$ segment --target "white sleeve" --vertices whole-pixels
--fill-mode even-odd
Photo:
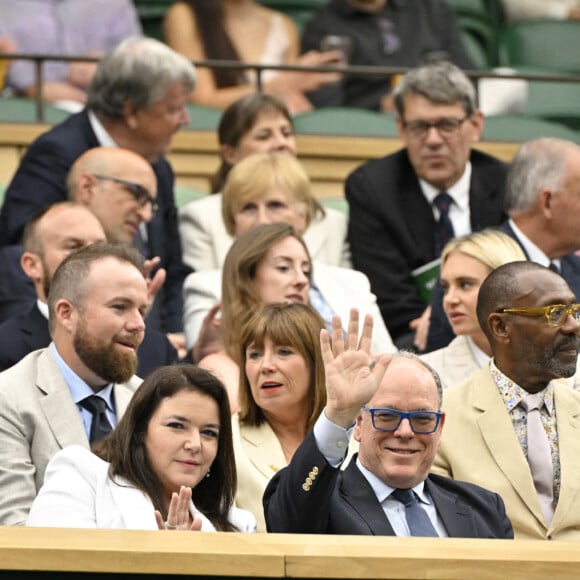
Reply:
[[[87,450],[77,445],[61,449],[49,462],[46,469],[44,483],[31,507],[26,524],[26,526],[76,528],[96,528],[96,463],[102,461]]]

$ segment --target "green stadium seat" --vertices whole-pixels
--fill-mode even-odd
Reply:
[[[543,137],[552,137],[570,140],[577,143],[580,142],[580,133],[560,124],[540,119],[516,115],[498,115],[485,117],[483,140],[490,141],[524,142],[530,140]]]
[[[186,129],[208,131],[216,131],[222,115],[222,111],[218,109],[213,108],[200,105],[190,104],[186,105],[190,120],[189,124],[184,128]]]
[[[133,0],[145,35],[159,40],[163,40],[162,25],[165,14],[168,9],[176,0]]]
[[[5,123],[37,123],[37,106],[35,101],[22,97],[0,97],[0,122]],[[44,105],[44,122],[51,124],[55,124],[60,122],[67,118],[70,114],[69,112],[46,103]]]
[[[516,68],[524,66],[546,69],[553,72],[572,73],[580,73],[580,22],[561,20],[534,20],[518,22],[507,27],[500,33],[498,46],[499,60],[500,64]]]
[[[318,109],[294,116],[294,128],[296,133],[301,134],[333,135],[340,136],[396,137],[398,133],[395,118],[388,114],[353,108],[331,107]]]

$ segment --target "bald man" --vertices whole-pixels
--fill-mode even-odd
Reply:
[[[71,252],[94,243],[106,241],[105,233],[99,221],[89,209],[72,202],[62,202],[47,208],[29,221],[24,232],[24,252],[20,259],[21,268],[34,285],[36,300],[29,300],[18,315],[10,318],[0,325],[0,371],[6,370],[14,365],[30,352],[48,346],[51,340],[48,325],[48,294],[54,273],[60,264]],[[151,329],[146,329],[144,339],[138,349],[139,361],[137,373],[142,378],[158,366],[174,363],[178,354],[163,334]]]
[[[98,147],[89,150],[78,158],[72,166],[67,179],[67,185],[69,198],[87,207],[98,218],[110,242],[133,244],[139,232],[146,242],[146,232],[143,226],[151,221],[157,210],[157,180],[150,164],[141,156],[126,149],[110,147]]]
[[[145,226],[154,218],[157,211],[157,180],[151,166],[146,159],[130,150],[114,147],[97,147],[87,151],[76,160],[72,166],[67,179],[67,186],[69,198],[87,207],[99,220],[106,234],[108,241],[134,245],[145,255],[156,256],[150,252],[157,246],[155,239],[148,239],[148,231]],[[185,356],[185,339],[183,333],[167,333],[167,337],[176,349],[181,357]],[[150,324],[150,318],[156,319],[159,315],[158,299],[156,299],[153,313],[148,314],[148,324],[159,330],[155,320]],[[157,277],[157,285],[162,284],[162,279]]]

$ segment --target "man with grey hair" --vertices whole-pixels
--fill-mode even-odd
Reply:
[[[269,532],[488,538],[513,538],[513,533],[501,497],[477,486],[429,474],[440,442],[446,415],[440,412],[442,393],[441,381],[436,371],[414,354],[404,353],[380,357],[369,371],[369,355],[372,321],[366,317],[360,342],[358,338],[358,313],[352,311],[345,345],[339,317],[334,317],[332,348],[327,333],[322,333],[321,344],[326,376],[327,404],[313,428],[295,453],[288,467],[278,472],[269,483],[264,495],[264,512]],[[346,468],[341,470],[352,434],[360,447]]]
[[[505,207],[510,219],[500,228],[517,240],[529,259],[560,273],[576,296],[580,296],[580,257],[574,253],[580,249],[580,158],[580,147],[572,142],[554,138],[541,138],[523,144],[514,158],[507,177]]]
[[[150,38],[130,38],[121,43],[101,60],[89,89],[87,108],[48,131],[31,144],[7,190],[0,216],[0,244],[15,244],[20,241],[24,225],[37,210],[67,198],[66,179],[71,165],[86,150],[100,146],[116,146],[128,149],[142,156],[151,163],[157,179],[157,214],[135,237],[135,243],[147,258],[159,257],[161,267],[167,271],[167,278],[148,317],[148,325],[169,334],[177,347],[183,344],[183,337],[170,334],[182,332],[182,283],[190,269],[183,264],[173,191],[174,172],[164,157],[169,150],[173,135],[189,121],[186,104],[195,82],[195,72],[192,63],[162,43]]]
[[[350,174],[346,181],[345,190],[349,206],[349,223],[348,234],[354,267],[367,274],[390,334],[400,348],[424,348],[430,311],[420,294],[414,276],[417,269],[439,258],[442,247],[450,238],[500,224],[505,216],[503,209],[503,190],[507,166],[497,159],[471,148],[481,138],[484,122],[482,113],[477,109],[474,87],[464,73],[452,63],[440,61],[426,64],[409,71],[395,89],[394,97],[399,135],[406,148],[380,159],[369,161]]]
[[[47,463],[60,448],[74,444],[86,447],[104,437],[116,424],[141,380],[134,375],[137,365],[137,349],[144,337],[144,317],[148,304],[147,285],[137,250],[125,246],[96,243],[85,247],[69,255],[56,270],[52,279],[48,299],[49,320],[52,343],[46,348],[34,351],[0,376],[0,525],[23,525],[29,509],[41,485]]]

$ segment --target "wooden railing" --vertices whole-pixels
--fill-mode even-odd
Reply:
[[[343,198],[343,181],[354,168],[370,159],[379,157],[395,151],[402,146],[398,139],[386,138],[324,136],[314,135],[297,135],[299,156],[312,180],[315,195],[320,198]],[[171,152],[169,158],[176,174],[177,183],[209,191],[209,179],[219,165],[218,146],[215,131],[181,131],[174,138]],[[7,184],[10,180],[18,165],[20,159],[29,144],[40,134],[48,129],[48,125],[32,124],[0,124],[0,183]],[[506,161],[510,161],[518,147],[518,143],[494,142],[480,142],[477,147]]]
[[[197,578],[245,578],[408,579],[461,579],[552,580],[577,578],[580,570],[580,550],[578,544],[543,541],[525,541],[407,538],[364,536],[290,535],[158,532],[119,530],[78,530],[0,527],[0,579],[33,578],[118,578],[131,573],[132,578],[186,576]]]

